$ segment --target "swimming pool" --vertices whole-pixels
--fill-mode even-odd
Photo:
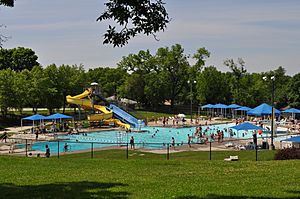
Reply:
[[[137,148],[143,147],[144,148],[165,148],[167,143],[171,143],[172,137],[174,137],[176,144],[179,145],[182,143],[187,143],[188,139],[188,133],[191,137],[196,130],[196,127],[175,128],[155,127],[144,127],[142,130],[145,132],[133,132],[127,133],[124,131],[106,131],[86,133],[82,133],[75,135],[61,135],[57,137],[61,139],[58,144],[58,141],[52,142],[38,142],[33,144],[32,149],[33,150],[45,151],[45,145],[48,144],[52,152],[57,153],[58,151],[63,152],[65,143],[67,143],[68,147],[68,151],[88,150],[91,149],[93,142],[93,148],[100,148],[104,147],[126,145],[129,141],[132,135],[133,136],[136,144],[135,144]],[[209,136],[213,133],[216,133],[217,130],[223,130],[225,138],[230,137],[228,128],[233,126],[236,124],[230,123],[228,124],[214,125],[206,126],[202,126],[202,132],[206,129],[206,135]],[[233,130],[233,137],[238,138],[252,138],[252,132],[241,131],[237,132],[238,131]],[[196,143],[200,141],[195,138],[191,141]]]

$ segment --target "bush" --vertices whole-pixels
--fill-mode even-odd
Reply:
[[[274,159],[277,160],[281,160],[296,159],[300,159],[300,148],[286,148],[284,149],[278,150],[275,155]]]

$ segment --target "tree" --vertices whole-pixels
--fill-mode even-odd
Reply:
[[[147,84],[146,80],[148,75],[153,72],[157,72],[161,70],[157,64],[157,60],[156,57],[152,56],[149,50],[145,51],[140,50],[138,54],[130,54],[126,57],[123,57],[121,61],[118,64],[118,68],[125,71],[132,75],[128,75],[124,83],[118,90],[119,94],[124,97],[135,100],[144,105],[147,106],[149,105],[149,101],[147,99],[145,92],[145,87]],[[150,92],[148,86],[148,95]]]
[[[7,70],[0,70],[0,105],[1,111],[3,116],[7,115],[8,108],[10,108],[14,107],[15,92],[14,91],[14,84],[16,73],[10,69],[5,69]]]
[[[33,108],[33,112],[35,113],[37,112],[37,108],[41,107],[45,107],[46,102],[46,98],[50,95],[47,94],[49,85],[49,79],[45,76],[44,71],[44,69],[40,66],[35,66],[30,72],[30,73],[27,98],[28,102],[28,105]]]
[[[115,26],[109,26],[107,31],[104,35],[104,44],[111,44],[115,47],[116,46],[121,47],[128,43],[128,40],[140,33],[148,35],[152,34],[156,39],[155,33],[162,30],[165,30],[166,26],[169,22],[168,14],[165,8],[162,0],[122,0],[123,1],[115,0],[108,0],[108,2],[104,4],[107,10],[105,10],[103,14],[101,14],[97,21],[109,20],[113,19],[121,28],[121,30],[117,31]]]
[[[231,88],[233,97],[233,103],[242,104],[241,101],[243,97],[241,94],[241,90],[245,89],[243,88],[241,88],[241,80],[246,73],[247,71],[244,66],[245,64],[244,60],[242,58],[238,58],[237,63],[235,63],[233,59],[228,59],[224,61],[224,65],[228,67],[229,67],[232,72],[231,84]]]
[[[167,47],[158,49],[156,55],[157,63],[159,68],[161,68],[160,77],[162,78],[162,82],[164,82],[166,100],[171,100],[172,109],[177,100],[179,100],[180,95],[187,84],[189,68],[189,64],[187,60],[187,56],[184,53],[184,49],[179,44],[177,44],[170,47],[170,49]]]
[[[0,5],[8,6],[9,7],[13,7],[14,5],[14,0],[0,0]]]
[[[22,109],[28,105],[28,92],[31,86],[31,76],[30,71],[27,70],[27,69],[20,72],[17,72],[15,76],[13,88],[15,94],[14,101],[14,108],[18,109],[21,114],[22,114]]]
[[[288,96],[289,104],[291,107],[300,108],[300,73],[299,73],[290,78],[290,79],[288,83],[288,87],[287,96]]]
[[[63,112],[64,114],[67,101],[66,103],[66,96],[69,95],[77,94],[83,90],[84,89],[83,87],[82,89],[83,83],[85,87],[87,83],[85,78],[84,77],[84,70],[83,65],[78,66],[76,65],[71,66],[67,65],[61,65],[58,69],[57,73],[57,78],[59,81],[55,83],[58,93],[60,93],[61,100],[63,103]]]
[[[196,59],[196,62],[194,66],[193,65],[194,71],[195,72],[200,72],[205,64],[206,59],[210,57],[210,52],[204,47],[200,48],[199,48],[195,54],[193,56],[194,59]]]
[[[213,104],[222,103],[226,103],[230,102],[231,98],[230,99],[231,94],[229,84],[227,80],[226,74],[223,73],[219,71],[213,66],[208,66],[210,67],[205,67],[203,71],[198,75],[197,82],[197,99],[199,100],[200,104],[205,104],[209,103]]]
[[[153,71],[154,72],[148,73],[150,74],[145,75],[145,86],[144,91],[145,97],[147,101],[147,105],[151,107],[151,108],[155,108],[159,105],[163,104],[168,97],[166,95],[167,91],[167,87],[165,87],[165,81],[163,77],[161,77],[162,75],[162,73],[158,73]]]
[[[45,100],[44,104],[47,109],[49,110],[50,114],[52,113],[55,108],[60,108],[63,104],[64,100],[62,96],[63,95],[59,90],[60,85],[61,81],[58,74],[59,74],[57,66],[54,64],[47,66],[44,70],[44,75],[47,85],[47,87],[44,93],[43,92],[44,96],[43,96]]]
[[[119,87],[118,92],[122,98],[123,97],[124,97],[135,100],[140,103],[145,104],[147,103],[144,92],[145,82],[144,77],[140,74],[138,74],[134,73],[136,74],[131,74],[131,75],[127,77],[124,83],[121,87]]]
[[[266,76],[268,81],[265,82],[265,89],[268,97],[268,101],[271,102],[272,98],[271,96],[273,95],[271,93],[272,89],[272,82],[271,77],[273,76],[275,77],[274,82],[274,100],[275,106],[279,108],[284,107],[288,105],[288,98],[287,94],[288,84],[290,77],[285,74],[286,72],[284,68],[280,66],[275,70],[269,71],[261,74],[264,76]]]
[[[35,66],[41,65],[37,62],[38,57],[32,49],[21,47],[17,47],[19,48],[7,49],[0,49],[0,70],[3,69],[11,68],[13,70],[20,71],[26,69],[30,70]]]
[[[103,44],[111,44],[115,47],[121,47],[127,44],[130,39],[134,37],[138,34],[153,35],[156,40],[157,40],[155,33],[166,30],[167,25],[170,21],[166,9],[165,9],[163,0],[108,0],[104,5],[106,6],[106,10],[97,18],[97,21],[113,20],[115,22],[122,28],[118,31],[115,26],[109,25],[108,29],[104,35],[104,39]],[[14,6],[14,0],[0,0],[0,5],[12,7]]]
[[[100,68],[90,69],[87,73],[87,77],[89,80],[89,82],[95,82],[99,83],[99,86],[101,90],[103,97],[108,97],[113,95],[117,95],[117,89],[124,83],[125,79],[125,77],[127,74],[125,70],[120,68],[110,68],[108,67],[104,68],[98,67]]]

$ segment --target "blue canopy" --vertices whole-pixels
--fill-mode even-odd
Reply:
[[[267,115],[271,115],[272,113],[272,106],[271,106],[267,104],[264,103],[260,105],[247,112],[248,115],[262,116]],[[277,116],[281,114],[281,112],[279,110],[275,109],[275,115]]]
[[[281,112],[286,113],[296,113],[294,114],[300,113],[300,110],[299,109],[291,108],[289,109],[288,109],[284,111]]]
[[[227,105],[221,104],[220,103],[218,104],[213,105],[212,109],[213,108],[217,108],[226,109],[227,107]]]
[[[251,108],[245,106],[235,109],[237,111],[250,111],[251,109]]]
[[[240,124],[236,126],[230,127],[228,127],[239,131],[240,130],[265,130],[265,129],[250,123],[246,122],[241,124]]]
[[[66,115],[58,113],[54,114],[51,115],[46,117],[45,119],[68,119],[73,118],[73,117]]]
[[[295,136],[297,137],[292,137],[281,141],[297,142],[300,142],[300,136]]]
[[[24,120],[29,120],[34,121],[39,120],[46,119],[46,117],[42,115],[38,114],[37,114],[27,117],[21,119]]]
[[[227,108],[236,109],[236,108],[240,108],[242,106],[235,104],[230,104],[232,105],[228,105]]]
[[[210,104],[208,104],[201,107],[202,108],[213,108],[214,105]]]

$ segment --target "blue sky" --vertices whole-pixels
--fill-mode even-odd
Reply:
[[[5,24],[6,28],[1,28],[1,33],[11,37],[8,42],[4,43],[4,48],[13,48],[19,46],[31,48],[35,51],[39,58],[39,62],[44,66],[54,63],[58,65],[65,64],[83,64],[86,69],[102,66],[109,66],[114,67],[122,58],[130,53],[136,53],[140,50],[149,49],[154,54],[159,47],[165,47],[178,43],[182,45],[186,53],[192,55],[199,47],[205,47],[211,52],[211,56],[207,61],[207,65],[214,65],[220,70],[225,71],[229,70],[222,64],[224,60],[228,58],[236,59],[240,57],[246,61],[246,67],[249,72],[261,72],[275,69],[279,66],[283,66],[287,70],[287,74],[292,75],[300,72],[300,1],[296,0],[211,0],[207,1],[201,0],[166,0],[166,7],[172,20],[166,31],[157,35],[160,41],[156,41],[152,36],[139,36],[131,40],[128,45],[122,48],[115,48],[111,46],[102,44],[102,37],[109,23],[101,23],[95,21],[104,9],[104,0],[91,0],[87,1],[77,0],[53,0],[49,1],[33,0],[17,0],[14,8],[0,7],[0,24]]]

